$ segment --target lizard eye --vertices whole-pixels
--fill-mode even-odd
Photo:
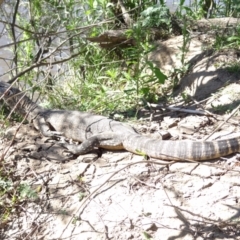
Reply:
[[[0,91],[2,94],[3,95],[8,97],[12,95],[13,95],[13,93],[12,89],[7,89],[11,86],[8,84],[0,82],[0,87],[1,91]]]
[[[13,92],[10,90],[9,90],[3,94],[6,96],[9,96],[13,95]]]

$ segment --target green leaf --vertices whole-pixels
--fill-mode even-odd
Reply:
[[[162,73],[160,69],[154,66],[152,62],[146,61],[147,65],[149,65],[150,68],[153,72],[157,78],[159,83],[164,84],[166,79],[167,79],[167,76],[166,75]]]
[[[155,67],[154,72],[159,81],[159,83],[164,84],[166,79],[167,79],[167,76],[163,74],[160,70],[161,69],[156,68]]]
[[[20,197],[25,199],[28,198],[34,199],[37,198],[37,193],[33,190],[32,190],[30,186],[26,184],[20,184],[19,188],[18,189],[20,193]]]
[[[141,91],[145,97],[148,93],[149,95],[150,88],[148,87],[144,87],[140,89],[142,90]]]
[[[232,36],[232,37],[227,38],[227,41],[231,42],[232,41],[236,41],[234,40],[240,41],[240,37],[236,36]]]
[[[143,232],[144,237],[146,240],[150,240],[153,239],[151,235],[149,233],[145,232]]]
[[[185,0],[180,0],[180,1],[179,5],[182,6],[183,6],[183,5],[185,2]]]

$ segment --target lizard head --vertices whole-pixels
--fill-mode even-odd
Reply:
[[[4,100],[8,106],[18,113],[25,116],[26,113],[31,117],[29,113],[30,111],[33,112],[34,112],[36,108],[37,109],[41,108],[39,107],[26,96],[26,92],[23,92],[7,83],[3,82],[0,81],[0,99],[4,99]]]
[[[17,89],[13,87],[11,87],[11,85],[7,83],[3,82],[0,82],[0,98],[2,98],[6,100],[7,99],[10,97],[15,96],[13,95],[17,94],[21,92]]]
[[[4,82],[0,82],[0,99],[4,99],[4,100],[7,104],[9,106],[12,108],[16,106],[16,105],[20,106],[15,110],[18,111],[19,109],[19,113],[22,109],[23,108],[19,107],[26,103],[28,102],[28,97],[22,92],[18,89],[13,87],[9,84]]]

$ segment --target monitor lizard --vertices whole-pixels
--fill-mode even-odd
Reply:
[[[26,94],[4,82],[0,82],[0,94],[8,105],[16,112],[26,117],[28,121],[33,123],[34,127],[41,132],[41,134],[48,137],[62,136],[82,143],[78,145],[66,143],[62,145],[71,153],[80,155],[88,152],[96,148],[102,148],[112,150],[124,149],[135,154],[141,154],[158,159],[180,161],[190,160],[197,161],[209,160],[240,151],[240,137],[223,140],[213,141],[200,141],[178,140],[178,141],[154,139],[140,134],[131,126],[121,122],[116,121],[106,117],[85,112],[53,109],[53,110],[43,108],[28,98]]]

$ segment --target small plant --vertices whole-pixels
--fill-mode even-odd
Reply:
[[[148,233],[145,231],[144,230],[143,235],[144,239],[149,240],[153,240],[152,236]]]
[[[79,201],[81,201],[88,195],[84,192],[80,192],[79,195]]]
[[[231,111],[235,108],[232,106],[230,106],[227,104],[228,105],[220,104],[216,106],[212,104],[211,103],[212,110],[213,108],[214,113],[219,114],[223,114],[223,113],[227,114],[231,113]]]
[[[240,71],[240,63],[238,62],[232,62],[234,63],[230,63],[227,67],[227,70],[230,72],[235,73],[239,73]]]
[[[14,186],[13,179],[10,173],[6,174],[7,173],[2,170],[0,172],[0,221],[3,222],[7,222],[11,219],[15,217],[14,215],[15,209],[17,209],[19,204],[24,204],[22,203],[26,200],[33,200],[37,198],[37,193],[33,190],[31,188],[28,184],[24,183],[21,183],[17,188]]]
[[[181,94],[181,96],[182,98],[185,103],[189,103],[192,99],[191,99],[190,95],[184,92]]]
[[[164,2],[161,4],[159,4],[149,7],[141,13],[141,23],[142,27],[161,27],[165,29],[170,29],[171,23],[170,13],[168,8],[165,4]]]
[[[20,199],[31,199],[33,200],[37,198],[38,196],[36,192],[26,183],[21,183],[18,188],[17,190],[19,195]]]
[[[240,47],[240,26],[235,27],[237,28],[232,29],[228,32],[226,33],[222,31],[220,28],[218,32],[223,33],[221,34],[217,33],[213,47],[214,49],[218,50],[231,48],[232,49],[239,49]],[[215,31],[218,30],[217,28]]]

